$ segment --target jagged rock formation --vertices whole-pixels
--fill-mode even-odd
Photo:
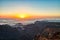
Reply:
[[[36,34],[35,39],[36,40],[60,40],[60,23],[59,22],[57,23],[53,22],[55,23],[51,22],[48,22],[48,23],[41,34],[37,36]]]

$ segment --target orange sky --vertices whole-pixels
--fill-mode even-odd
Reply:
[[[10,19],[8,18],[15,19],[26,20],[30,20],[42,18],[60,18],[60,16],[42,16],[36,15],[24,14],[14,14],[10,15],[6,14],[4,15],[0,14],[0,18],[6,18]]]

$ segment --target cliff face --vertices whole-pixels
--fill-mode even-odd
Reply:
[[[47,24],[40,35],[37,36],[37,34],[35,38],[37,40],[60,40],[60,24],[58,23],[51,23],[51,22]]]

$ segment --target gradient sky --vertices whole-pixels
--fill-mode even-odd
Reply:
[[[38,17],[36,16],[44,17],[46,16],[53,17],[51,16],[56,17],[60,17],[60,11],[59,13],[60,9],[60,1],[58,0],[0,0],[0,16],[3,17],[12,17],[18,15],[24,14],[28,14],[29,16],[33,15],[31,16]]]

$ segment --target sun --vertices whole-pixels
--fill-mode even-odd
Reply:
[[[20,18],[25,18],[27,16],[23,15],[20,15]]]
[[[30,15],[28,14],[17,14],[16,17],[20,19],[26,19],[30,18]]]
[[[28,17],[28,15],[26,14],[20,14],[18,17],[22,19],[24,19]]]

